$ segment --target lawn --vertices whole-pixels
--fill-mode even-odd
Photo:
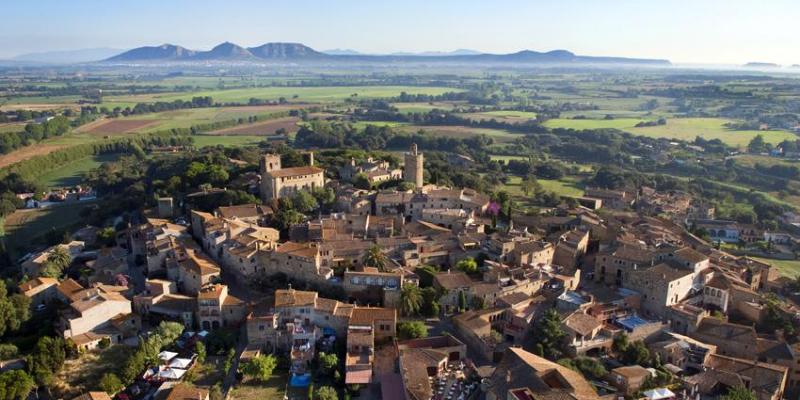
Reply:
[[[490,155],[490,159],[494,161],[501,161],[507,163],[511,160],[525,161],[528,160],[528,156],[498,155]]]
[[[56,187],[65,187],[74,186],[82,183],[82,179],[85,173],[97,168],[104,163],[118,160],[121,154],[101,154],[87,157],[59,167],[58,169],[52,170],[38,177],[37,181],[49,188]]]
[[[72,203],[40,209],[17,210],[5,219],[4,227],[6,244],[9,249],[19,249],[28,250],[37,245],[44,243],[45,236],[52,231],[58,232],[68,229],[78,227],[84,223],[82,218],[79,214],[80,210],[92,204],[91,202],[81,202],[79,203]]]
[[[698,136],[702,137],[708,140],[719,139],[729,145],[734,146],[744,147],[757,135],[761,134],[767,142],[775,144],[787,139],[797,139],[797,136],[790,132],[784,131],[760,131],[750,130],[746,131],[730,130],[723,125],[733,121],[721,118],[667,118],[667,125],[662,125],[650,127],[634,127],[638,122],[650,119],[626,118],[609,120],[599,119],[554,119],[546,122],[545,126],[552,128],[568,128],[581,130],[586,129],[613,128],[629,132],[636,135],[658,138],[665,138],[692,141]]]
[[[566,176],[559,180],[537,179],[544,190],[554,192],[561,196],[577,197],[583,195],[583,190],[579,185],[576,178],[568,176]],[[511,176],[505,186],[506,190],[512,195],[525,196],[520,187],[522,178],[518,176]]]
[[[800,260],[781,260],[753,257],[755,259],[759,261],[771,264],[774,267],[779,270],[781,274],[790,278],[795,278],[800,276]]]
[[[266,382],[247,382],[239,384],[233,388],[230,397],[231,400],[252,400],[275,399],[283,399],[286,392],[288,381],[288,375],[286,370],[276,370],[274,375]],[[290,391],[299,393],[304,391],[294,390]],[[308,398],[306,393],[301,399]],[[290,398],[298,398],[295,396],[290,396]]]
[[[448,92],[457,92],[462,90],[444,87],[404,86],[358,86],[306,87],[284,87],[276,86],[270,87],[221,90],[208,90],[192,92],[164,93],[133,96],[111,96],[104,98],[104,104],[115,105],[114,103],[129,103],[164,101],[169,102],[176,100],[189,100],[193,97],[200,96],[211,96],[215,102],[233,102],[246,103],[252,98],[267,100],[277,100],[282,97],[292,101],[327,102],[338,102],[352,97],[365,98],[381,98],[398,96],[403,92],[410,94],[417,94],[438,95]]]

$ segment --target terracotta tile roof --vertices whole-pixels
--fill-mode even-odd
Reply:
[[[60,293],[71,301],[74,301],[80,294],[84,289],[79,283],[72,279],[68,278],[60,283],[57,289]]]
[[[186,248],[186,259],[180,262],[181,267],[185,268],[190,271],[203,275],[211,275],[220,273],[221,269],[209,258],[204,254],[194,249],[190,249]]]
[[[276,248],[275,252],[289,254],[306,258],[313,258],[317,255],[318,249],[309,243],[287,242],[280,245]]]
[[[266,172],[266,175],[275,178],[290,177],[308,175],[316,174],[320,174],[324,172],[324,170],[320,168],[312,166],[303,166],[299,167],[285,168],[269,172]]]
[[[208,397],[209,393],[207,390],[188,384],[183,383],[175,386],[171,391],[165,400],[204,400]]]
[[[111,398],[106,392],[98,391],[90,392],[82,394],[74,398],[73,400],[111,400]]]
[[[615,368],[611,372],[624,377],[628,379],[640,377],[644,377],[650,375],[650,372],[645,368],[636,364],[631,366],[626,366]]]
[[[434,280],[442,287],[448,290],[452,290],[460,288],[464,288],[469,287],[473,285],[473,281],[469,276],[462,272],[451,272],[442,272],[438,273],[434,276]]]
[[[596,329],[603,325],[596,318],[578,311],[571,314],[563,321],[564,325],[583,336],[589,336]]]
[[[364,326],[372,326],[375,320],[390,321],[396,321],[397,313],[395,309],[378,307],[354,307],[349,320],[349,325]]]
[[[688,261],[692,263],[698,263],[710,259],[705,255],[689,247],[684,247],[674,252],[675,256],[679,257],[681,259]]]
[[[317,292],[309,291],[303,291],[292,289],[281,289],[275,291],[275,307],[311,306],[315,306],[315,301],[317,297]]]
[[[599,398],[592,385],[579,373],[570,369],[518,348],[512,348],[507,350],[491,377],[491,390],[499,398],[506,398],[509,390],[517,388],[528,388],[533,392],[546,397],[550,394],[571,393],[576,400],[595,400]]]
[[[38,277],[27,281],[23,283],[19,287],[21,292],[25,293],[32,289],[37,288],[41,286],[46,286],[48,287],[54,285],[58,285],[58,280],[54,278],[44,277]]]

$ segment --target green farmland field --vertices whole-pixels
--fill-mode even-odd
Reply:
[[[746,131],[730,130],[723,125],[732,121],[721,118],[669,118],[666,125],[647,127],[634,127],[637,123],[647,120],[634,118],[622,118],[609,120],[595,119],[554,119],[546,122],[545,126],[552,128],[565,128],[581,130],[588,129],[613,128],[625,131],[637,135],[658,138],[665,138],[692,141],[698,136],[708,140],[719,139],[732,146],[746,146],[756,135],[761,134],[767,142],[775,144],[787,139],[796,139],[797,135],[784,131]]]

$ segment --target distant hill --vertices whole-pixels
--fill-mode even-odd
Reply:
[[[169,44],[164,44],[160,46],[153,46],[141,47],[130,50],[109,58],[104,61],[117,62],[135,62],[158,61],[184,60],[193,57],[197,52],[183,47]]]
[[[205,52],[198,52],[191,57],[191,59],[198,60],[229,60],[233,61],[242,60],[255,60],[256,57],[247,49],[238,45],[229,42],[225,42],[216,46],[209,51]]]
[[[452,51],[448,52],[442,51],[436,51],[414,52],[397,52],[389,54],[395,56],[423,56],[427,57],[432,56],[448,56],[471,55],[477,55],[482,53],[474,50],[466,49],[459,49]]]
[[[750,62],[746,64],[743,66],[746,68],[780,68],[780,65],[775,63],[759,62]]]
[[[339,48],[335,49],[323,50],[322,53],[330,55],[364,55],[364,53],[359,52],[355,50],[349,49],[337,49]]]
[[[304,45],[297,43],[267,43],[257,47],[252,47],[247,49],[255,56],[264,59],[289,59],[312,58],[323,58],[329,54],[316,51]]]
[[[56,51],[36,52],[34,53],[22,54],[12,58],[15,61],[60,64],[67,64],[92,62],[106,59],[122,52],[124,50],[112,48],[88,48],[86,49],[66,50]]]
[[[300,43],[268,43],[255,47],[245,48],[229,42],[225,42],[208,51],[195,51],[172,45],[136,48],[106,59],[105,62],[116,63],[207,61],[226,62],[272,61],[278,62],[371,63],[398,63],[441,62],[465,64],[481,63],[566,64],[625,64],[667,66],[671,64],[667,60],[612,57],[599,57],[581,56],[565,50],[557,50],[546,52],[539,52],[527,50],[509,54],[485,54],[471,50],[461,49],[450,52],[405,53],[385,55],[368,55],[349,50],[341,50],[330,53],[320,52]]]

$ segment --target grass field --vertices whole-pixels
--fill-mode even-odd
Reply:
[[[38,182],[48,187],[61,187],[74,186],[81,183],[84,174],[98,167],[104,163],[119,160],[120,154],[101,154],[84,158],[62,166],[43,175],[37,178]]]
[[[187,100],[197,96],[211,96],[215,102],[235,102],[246,103],[252,98],[267,100],[277,100],[282,97],[294,102],[298,101],[321,102],[336,102],[352,97],[366,98],[389,97],[397,96],[404,92],[411,94],[420,94],[437,95],[449,92],[458,92],[458,89],[443,87],[391,86],[340,86],[326,87],[272,87],[220,90],[209,90],[190,92],[167,93],[130,96],[111,96],[104,99],[103,105],[110,106],[127,105],[144,102]]]
[[[511,110],[502,110],[500,111],[491,111],[462,114],[466,117],[475,120],[489,120],[494,119],[501,122],[518,123],[527,121],[536,118],[536,113],[532,112],[517,111]]]
[[[89,206],[92,202],[80,202],[67,204],[41,209],[17,210],[6,218],[4,226],[6,244],[9,249],[29,249],[34,246],[42,244],[44,239],[48,232],[55,231],[76,227],[82,224],[83,219],[78,212],[85,207]]]
[[[787,139],[797,139],[797,135],[784,131],[741,131],[727,129],[724,124],[732,121],[726,119],[718,118],[669,118],[666,125],[647,127],[634,127],[637,123],[645,120],[636,118],[622,118],[613,120],[591,119],[555,119],[546,121],[545,126],[552,128],[590,129],[611,128],[622,130],[637,135],[659,138],[665,138],[691,141],[700,136],[708,140],[719,139],[729,145],[742,147],[747,145],[755,136],[761,134],[767,142],[775,144]]]
[[[774,267],[779,270],[781,274],[788,277],[793,278],[800,276],[800,260],[782,260],[768,259],[766,258],[752,257],[760,261],[771,264]]]
[[[491,154],[490,159],[496,161],[502,161],[506,163],[511,160],[518,160],[523,161],[528,160],[528,156],[519,156],[497,155],[492,155]]]
[[[460,126],[435,126],[413,125],[406,125],[402,128],[409,133],[414,133],[421,130],[440,136],[457,138],[461,138],[473,136],[484,135],[493,139],[499,143],[508,143],[512,142],[521,135],[502,130],[494,129],[475,128]]]
[[[578,184],[576,178],[567,176],[559,180],[537,179],[544,190],[554,192],[559,195],[564,196],[581,196],[583,193],[583,189]],[[524,196],[520,186],[522,178],[517,176],[511,176],[504,188],[512,195],[519,195]]]
[[[419,102],[415,103],[393,103],[392,105],[397,108],[399,112],[408,113],[425,113],[435,109],[446,110],[452,110],[457,103],[453,102],[434,102],[432,103]]]
[[[234,147],[256,145],[264,139],[262,136],[238,135],[233,136],[211,135],[196,135],[192,137],[194,141],[194,145],[199,148],[201,147],[222,145],[226,147]]]

